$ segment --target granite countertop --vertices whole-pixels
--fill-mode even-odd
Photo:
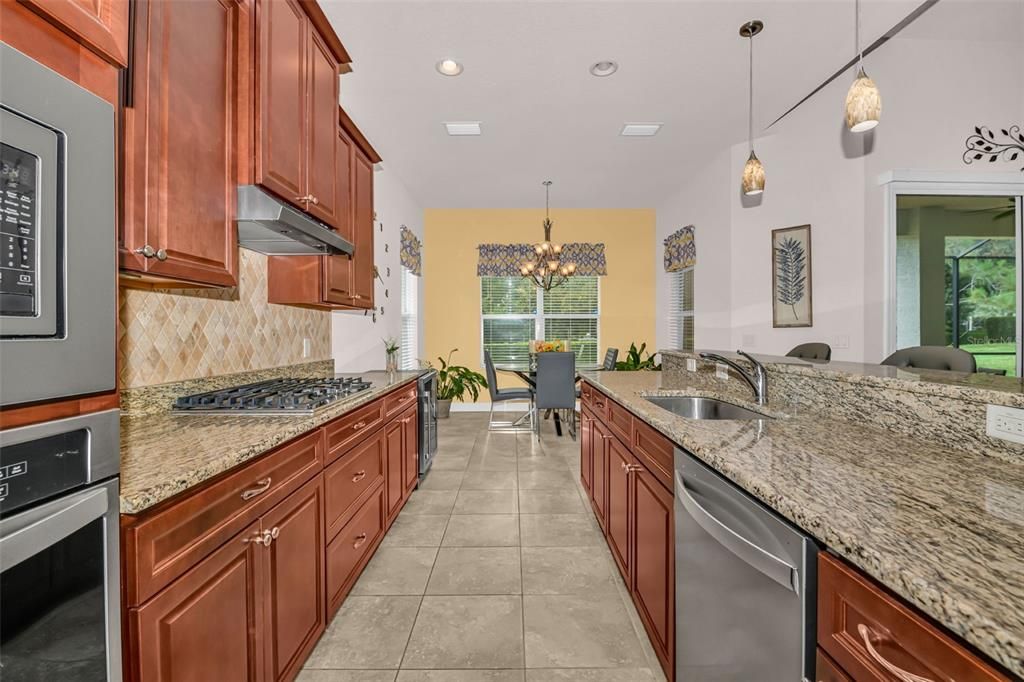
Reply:
[[[181,414],[168,411],[121,414],[121,455],[120,510],[121,514],[136,514],[274,448],[284,442],[308,432],[345,413],[421,376],[422,370],[394,372],[366,372],[359,375],[372,382],[372,388],[341,400],[311,415],[295,416],[231,416]]]
[[[807,532],[1017,675],[1024,676],[1024,466],[987,456],[951,450],[865,424],[842,421],[777,403],[767,410],[776,419],[748,421],[695,421],[679,417],[643,399],[650,394],[706,395],[737,402],[734,398],[688,387],[685,378],[663,388],[661,372],[593,372],[584,377],[636,415]],[[745,406],[765,413],[751,402]]]

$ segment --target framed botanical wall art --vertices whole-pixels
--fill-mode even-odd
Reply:
[[[813,323],[811,261],[811,225],[805,225],[787,228],[772,230],[772,281],[773,303],[773,327],[779,328],[792,327],[811,327]]]

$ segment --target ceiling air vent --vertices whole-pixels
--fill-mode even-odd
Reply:
[[[481,134],[481,126],[480,122],[468,121],[470,122],[447,122],[444,124],[450,136],[472,136]]]
[[[621,136],[633,136],[648,137],[656,135],[662,126],[662,123],[625,123],[620,133]]]

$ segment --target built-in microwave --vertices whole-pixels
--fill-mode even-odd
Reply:
[[[114,141],[115,114],[112,105],[7,45],[0,44],[0,258],[0,407],[108,391],[115,389],[117,290]]]

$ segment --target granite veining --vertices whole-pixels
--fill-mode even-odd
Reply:
[[[643,399],[646,394],[708,395],[765,411],[733,391],[712,390],[691,372],[668,376],[658,372],[594,372],[585,378],[639,417],[829,547],[1017,675],[1024,673],[1024,465],[967,451],[952,453],[944,446],[881,428],[871,420],[848,421],[795,404],[773,401],[772,419],[749,421],[698,421],[683,419]]]
[[[769,395],[773,401],[784,400],[801,407],[829,414],[848,421],[875,423],[889,430],[961,451],[997,457],[1024,465],[1024,445],[990,437],[986,434],[986,405],[991,404],[1024,408],[1024,394],[1015,389],[1022,380],[1012,377],[903,368],[847,362],[810,362],[793,358],[757,355],[768,371]],[[749,395],[745,385],[736,381],[724,382],[715,378],[711,362],[700,360],[697,373],[685,370],[685,359],[697,357],[693,352],[661,351],[665,375],[739,396]],[[747,361],[732,353],[720,353],[747,365]]]
[[[373,384],[371,388],[343,399],[310,415],[280,416],[191,415],[164,411],[126,412],[121,416],[121,463],[120,510],[122,514],[137,514],[236,466],[264,453],[400,386],[416,380],[423,372],[416,370],[390,373],[379,371],[358,374]],[[176,397],[165,393],[168,403]]]

